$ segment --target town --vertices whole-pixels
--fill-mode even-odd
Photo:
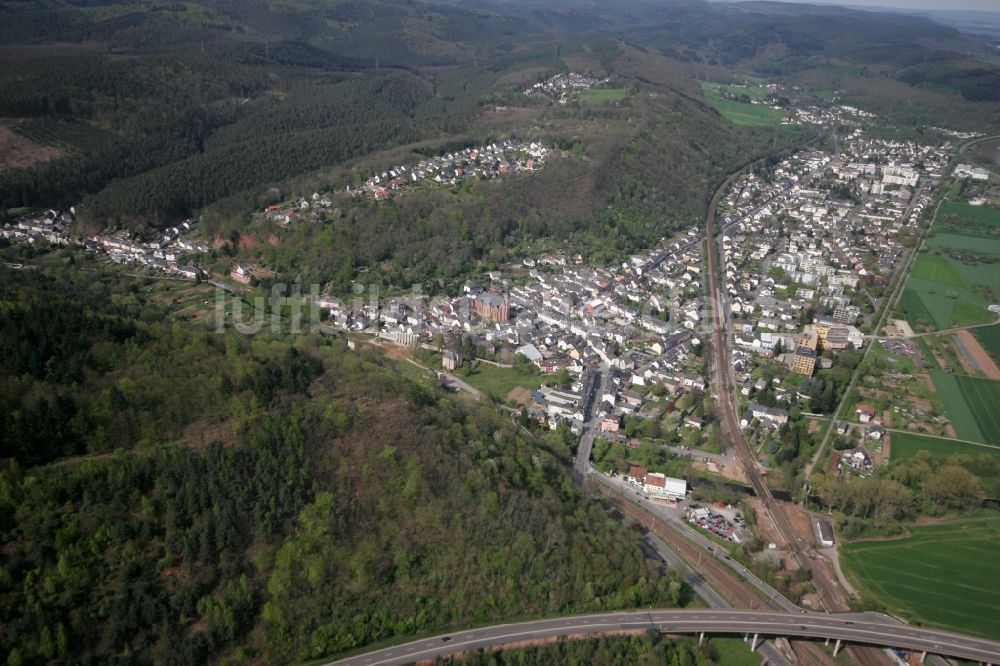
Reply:
[[[344,191],[351,196],[368,196],[378,200],[385,200],[409,186],[426,181],[448,186],[456,186],[469,179],[492,179],[515,173],[536,171],[542,168],[550,151],[545,145],[535,142],[526,143],[512,139],[483,146],[471,147],[409,164],[396,166],[370,177],[359,187],[348,185]]]
[[[591,89],[595,86],[606,84],[610,82],[610,77],[600,78],[589,74],[570,72],[555,75],[524,90],[525,95],[541,94],[557,100],[561,104],[566,104],[570,94]]]

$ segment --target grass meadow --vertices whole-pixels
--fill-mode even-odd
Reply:
[[[992,518],[954,523],[910,527],[910,536],[900,539],[847,543],[841,547],[841,561],[847,575],[862,589],[867,591],[889,610],[911,621],[1000,640],[1000,596],[995,591],[1000,588],[1000,559],[996,555],[1000,550],[1000,519]]]

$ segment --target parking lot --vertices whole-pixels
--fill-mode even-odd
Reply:
[[[747,539],[749,535],[745,521],[740,511],[729,505],[720,506],[716,505],[702,505],[698,503],[688,503],[685,512],[686,519],[694,525],[710,532],[720,538],[740,543]]]

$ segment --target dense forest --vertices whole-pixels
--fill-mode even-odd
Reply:
[[[2,387],[5,431],[0,479],[0,529],[5,547],[0,572],[0,651],[11,664],[124,660],[142,663],[199,663],[223,657],[286,663],[327,655],[389,637],[526,615],[688,602],[690,591],[667,571],[643,558],[634,538],[598,505],[585,503],[568,481],[569,450],[559,438],[536,440],[494,413],[407,380],[379,353],[346,351],[340,340],[306,335],[295,338],[207,333],[198,324],[173,321],[153,293],[115,277],[67,267],[32,271],[2,269],[4,356]]]

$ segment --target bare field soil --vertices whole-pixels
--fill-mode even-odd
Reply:
[[[58,149],[36,143],[18,134],[11,129],[8,121],[0,121],[0,173],[16,168],[27,167],[56,158],[61,154]]]
[[[966,354],[970,357],[973,364],[978,370],[985,374],[987,378],[995,380],[1000,380],[1000,368],[993,359],[982,346],[974,335],[967,330],[962,330],[955,335],[962,341],[958,348],[962,351],[964,357]]]

